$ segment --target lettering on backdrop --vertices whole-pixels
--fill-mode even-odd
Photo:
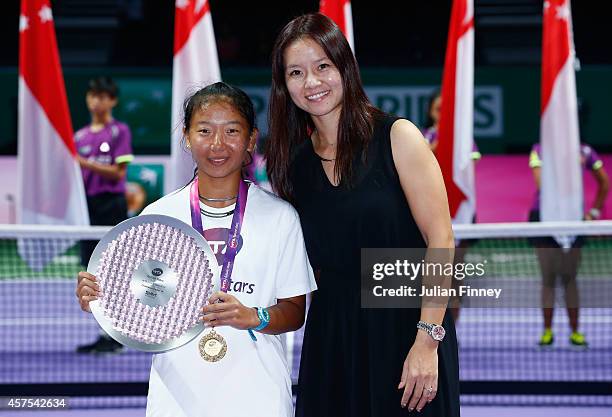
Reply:
[[[417,126],[422,127],[425,122],[428,103],[430,95],[440,87],[436,86],[388,86],[380,87],[372,86],[366,88],[366,92],[373,103],[384,111],[405,117],[414,122]],[[503,92],[501,86],[476,86],[474,94],[474,136],[480,138],[497,138],[503,136],[504,131],[503,114]],[[253,100],[257,117],[257,124],[262,138],[267,134],[267,118],[269,87],[241,86]]]

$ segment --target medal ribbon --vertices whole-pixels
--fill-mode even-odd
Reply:
[[[248,184],[243,180],[241,180],[230,230],[226,243],[226,250],[221,272],[221,291],[227,293],[229,289],[231,276],[238,248],[239,238],[245,210],[248,194]],[[198,179],[197,176],[191,185],[190,192],[190,203],[192,227],[204,237],[204,232],[200,208]]]

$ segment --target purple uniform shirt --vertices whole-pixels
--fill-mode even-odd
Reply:
[[[78,153],[85,159],[105,165],[111,165],[131,162],[133,159],[131,144],[131,134],[127,125],[114,119],[97,132],[92,132],[90,126],[85,127],[76,132],[75,136],[75,140]],[[113,181],[102,176],[88,169],[83,168],[82,173],[87,196],[92,196],[103,193],[125,193],[125,177],[119,181]]]
[[[438,136],[438,132],[435,127],[431,126],[431,127],[427,128],[422,131],[423,136],[430,145],[437,140]],[[471,154],[471,160],[477,160],[481,159],[482,155],[481,155],[477,146],[474,141]]]
[[[581,166],[586,170],[594,171],[599,169],[603,166],[603,162],[595,151],[588,145],[584,144],[580,144]],[[541,156],[541,147],[539,143],[535,143],[532,148],[529,159],[529,166],[532,168],[541,167],[542,163]],[[534,211],[539,211],[540,207],[540,193],[538,189],[531,210]]]

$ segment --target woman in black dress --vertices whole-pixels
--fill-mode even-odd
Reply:
[[[360,303],[360,248],[453,248],[453,238],[446,194],[440,170],[420,131],[409,121],[389,116],[372,106],[365,95],[355,60],[348,43],[337,26],[322,14],[309,14],[293,19],[279,34],[272,55],[273,74],[270,103],[270,132],[266,153],[269,177],[275,192],[295,205],[300,215],[310,261],[318,276],[319,291],[313,296],[306,325],[300,370],[296,417],[393,417],[419,411],[421,416],[459,417],[458,357],[454,326],[445,308],[411,309],[362,309]],[[441,341],[435,340],[430,331],[416,329],[419,320],[428,324],[444,326],[447,336]]]

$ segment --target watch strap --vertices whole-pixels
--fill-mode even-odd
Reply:
[[[425,322],[421,320],[420,319],[418,323],[417,321],[417,329],[420,329],[426,331],[433,339],[437,341],[441,341],[444,338],[445,332],[444,328],[442,326]],[[439,334],[434,334],[434,330],[440,330],[442,334],[441,333],[441,337]],[[440,328],[441,329],[436,329],[436,328]],[[438,333],[440,332],[435,332]]]
[[[418,321],[417,325],[417,329],[420,329],[425,331],[429,334],[431,335],[431,331],[432,331],[434,325],[423,321]]]

